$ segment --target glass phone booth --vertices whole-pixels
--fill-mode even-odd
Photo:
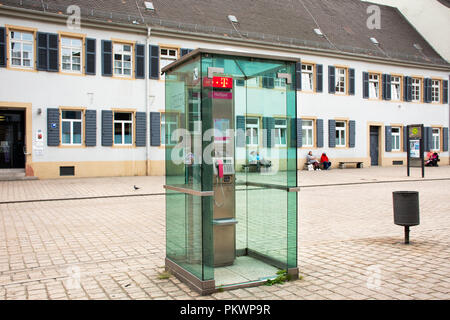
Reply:
[[[161,131],[165,140],[166,196],[166,268],[191,287],[203,294],[209,294],[221,289],[258,285],[276,277],[279,270],[284,270],[294,279],[298,277],[297,258],[297,147],[296,114],[296,59],[205,49],[197,49],[161,70],[165,73],[165,124]]]

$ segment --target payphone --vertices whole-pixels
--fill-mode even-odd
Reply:
[[[233,264],[236,256],[236,224],[237,222],[235,212],[235,172],[234,149],[234,137],[233,130],[234,126],[233,85],[233,79],[226,77],[213,77],[211,87],[212,107],[212,111],[214,131],[214,152],[215,156],[212,160],[214,173],[213,178],[214,204],[213,209],[214,241],[214,266],[224,266]]]

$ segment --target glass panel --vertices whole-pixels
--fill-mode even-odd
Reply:
[[[65,144],[70,144],[71,142],[70,135],[71,137],[71,124],[72,123],[63,121],[62,124],[62,143]]]
[[[62,118],[65,119],[81,119],[81,111],[62,111]]]
[[[73,144],[81,144],[81,122],[73,122]]]
[[[131,113],[127,113],[115,112],[114,114],[114,118],[115,120],[126,121],[131,121],[132,119],[132,115]]]
[[[124,143],[127,144],[132,144],[132,123],[124,123]]]
[[[114,144],[122,144],[122,123],[114,123]]]

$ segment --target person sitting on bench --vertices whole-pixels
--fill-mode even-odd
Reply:
[[[322,165],[324,170],[329,170],[331,166],[331,163],[328,158],[326,154],[327,153],[322,153],[322,155],[320,161]]]
[[[435,152],[430,155],[428,160],[426,161],[425,166],[438,166],[438,161],[440,161],[439,156],[436,152]]]
[[[320,170],[320,165],[317,159],[312,155],[312,151],[309,151],[309,152],[306,157],[307,159],[307,164],[309,165],[313,165],[314,170]]]

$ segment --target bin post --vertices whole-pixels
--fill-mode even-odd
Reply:
[[[404,243],[409,245],[410,227],[413,226],[419,225],[420,221],[419,214],[419,196],[418,192],[414,191],[394,191],[393,194],[394,223],[397,225],[404,226]]]

